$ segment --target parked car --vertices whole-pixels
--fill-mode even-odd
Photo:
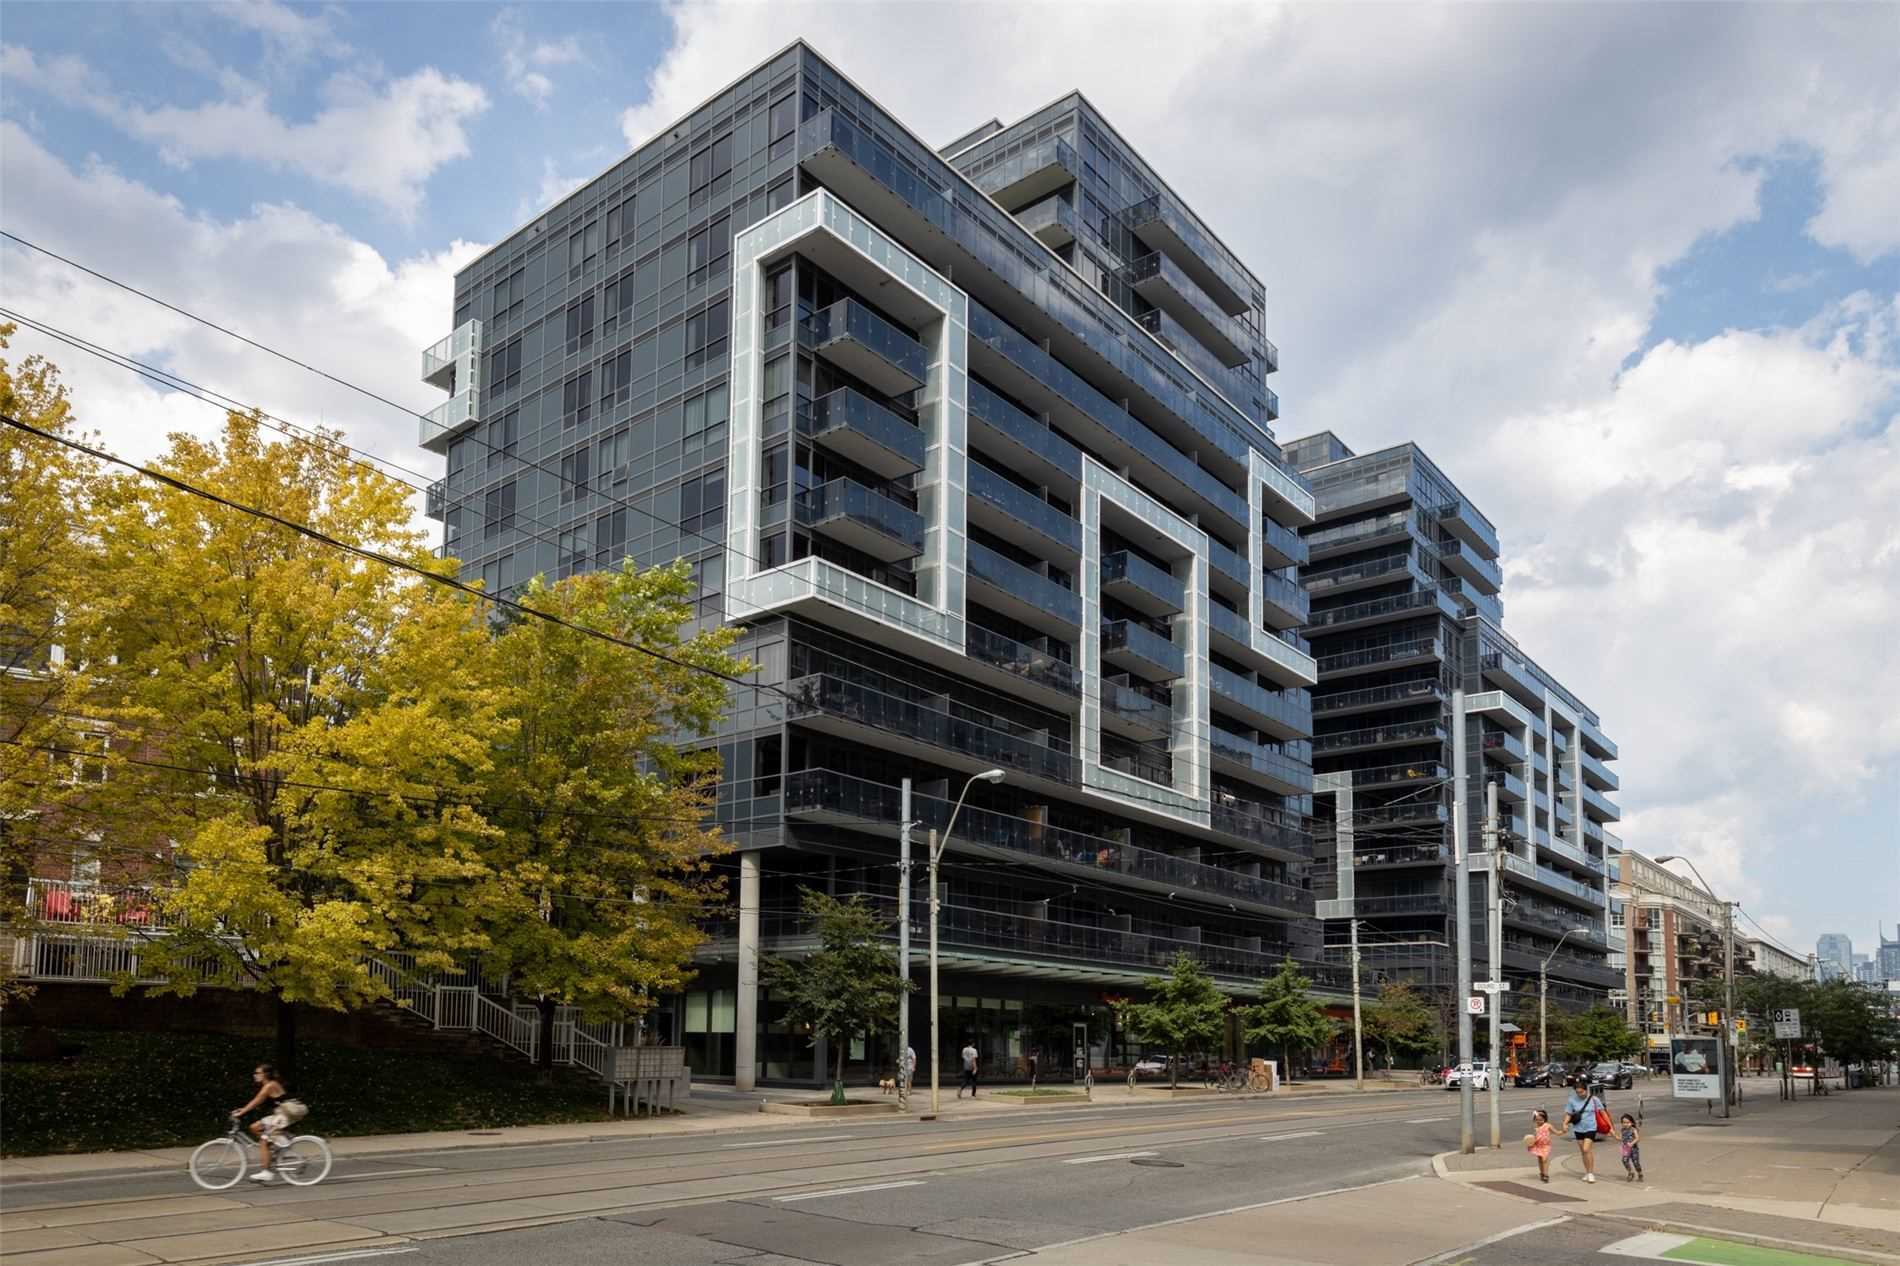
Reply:
[[[1620,1062],[1611,1061],[1596,1064],[1589,1070],[1588,1074],[1593,1091],[1600,1088],[1628,1089],[1633,1086],[1633,1075],[1626,1066]]]
[[[1641,1076],[1646,1077],[1650,1075],[1651,1070],[1645,1065],[1622,1061],[1619,1066],[1632,1077]]]
[[[1519,1070],[1513,1080],[1513,1084],[1518,1087],[1550,1087],[1553,1083],[1553,1065],[1540,1066],[1528,1064]]]
[[[1449,1071],[1445,1080],[1447,1089],[1459,1089],[1469,1077],[1473,1090],[1489,1090],[1491,1082],[1492,1071],[1487,1061],[1477,1060],[1470,1063],[1460,1063]]]
[[[1156,1078],[1167,1078],[1169,1070],[1169,1061],[1162,1057],[1149,1056],[1138,1060],[1132,1068],[1137,1080]]]

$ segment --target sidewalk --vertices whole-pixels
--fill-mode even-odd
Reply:
[[[444,1131],[331,1138],[332,1153],[339,1158],[365,1157],[404,1152],[511,1147],[602,1140],[804,1128],[837,1129],[837,1119],[809,1119],[767,1114],[759,1110],[763,1101],[823,1102],[826,1092],[821,1089],[766,1089],[742,1093],[720,1085],[696,1086],[681,1111],[670,1116],[604,1120],[477,1131]],[[0,1159],[0,1184],[108,1173],[183,1169],[197,1144],[159,1149],[9,1158]],[[1109,1088],[1097,1084],[1091,1102],[1060,1101],[1044,1104],[998,1101],[997,1092],[1018,1088],[1002,1085],[974,1099],[958,1099],[951,1085],[941,1091],[941,1119],[1029,1117],[1042,1111],[1128,1108],[1192,1102],[1188,1099],[1156,1099],[1118,1082]],[[1348,1082],[1299,1083],[1269,1095],[1246,1095],[1239,1098],[1289,1099],[1357,1094]],[[857,1121],[913,1120],[929,1110],[929,1089],[925,1086],[912,1091],[910,1113],[861,1118]],[[1395,1082],[1377,1086],[1369,1080],[1365,1094],[1420,1088]],[[882,1100],[874,1088],[852,1087],[848,1092],[854,1100]]]
[[[1793,1241],[1804,1226],[1815,1244],[1836,1243],[1843,1228],[1882,1233],[1867,1242],[1900,1262],[1900,1087],[1838,1092],[1825,1098],[1751,1099],[1732,1118],[1650,1124],[1643,1132],[1644,1184],[1626,1184],[1615,1143],[1597,1148],[1598,1184],[1583,1184],[1581,1160],[1574,1145],[1560,1140],[1553,1149],[1551,1184],[1538,1183],[1535,1165],[1518,1140],[1524,1129],[1513,1126],[1501,1152],[1483,1149],[1470,1157],[1450,1152],[1434,1159],[1436,1173],[1455,1185],[1505,1191],[1564,1213],[1606,1213],[1648,1221],[1719,1228],[1753,1219],[1772,1219],[1779,1232],[1759,1231],[1767,1238]]]

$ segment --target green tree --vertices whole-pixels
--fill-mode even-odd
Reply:
[[[818,947],[801,960],[767,957],[761,960],[763,982],[785,1003],[786,1020],[791,1024],[809,1026],[814,1035],[824,1037],[836,1055],[831,1103],[845,1103],[843,1079],[846,1053],[853,1038],[895,1027],[901,995],[915,986],[901,975],[887,934],[895,922],[876,909],[862,892],[841,900],[808,888],[801,890],[801,908],[814,924]]]
[[[174,868],[159,905],[172,931],[141,946],[144,972],[166,977],[154,990],[184,994],[210,983],[259,988],[278,1000],[277,1063],[295,1066],[295,1004],[345,1010],[387,994],[368,961],[386,950],[414,951],[423,963],[444,963],[482,943],[465,898],[492,831],[473,802],[505,721],[489,678],[490,634],[467,597],[174,487],[131,474],[113,478],[87,524],[101,546],[96,592],[112,596],[90,649],[119,743],[139,754],[89,795],[112,814],[106,847],[119,857]],[[268,443],[256,418],[233,414],[215,441],[176,434],[156,465],[188,484],[446,576],[456,564],[435,558],[411,520],[408,489],[352,458],[337,436]]]
[[[1179,951],[1171,961],[1168,973],[1150,987],[1148,1001],[1120,1003],[1117,1014],[1125,1031],[1138,1042],[1162,1046],[1170,1055],[1170,1087],[1178,1086],[1178,1068],[1186,1055],[1203,1051],[1219,1042],[1224,1033],[1227,1002],[1203,967],[1188,951]]]
[[[1855,982],[1837,979],[1812,986],[1802,1014],[1804,1025],[1818,1035],[1823,1052],[1842,1063],[1863,1065],[1895,1057],[1900,1050],[1900,1026],[1889,1016],[1884,995]]]
[[[1540,1060],[1546,1057],[1544,1050],[1539,1048],[1540,1026],[1540,1009],[1537,995],[1534,989],[1528,989],[1517,993],[1511,1020],[1526,1036],[1528,1050],[1533,1051]],[[1563,1050],[1570,1021],[1576,1013],[1565,1009],[1554,1001],[1550,1001],[1542,1014],[1548,1051],[1559,1052]]]
[[[1385,1054],[1387,1068],[1394,1067],[1398,1055],[1421,1057],[1437,1049],[1439,1038],[1437,1012],[1407,982],[1393,981],[1383,985],[1376,999],[1362,1010],[1362,1030],[1367,1040],[1377,1045]]]
[[[537,999],[541,1023],[540,1062],[550,1067],[555,1008],[572,1004],[593,1020],[635,1017],[690,980],[692,952],[703,938],[699,917],[723,889],[709,866],[724,846],[709,826],[719,768],[716,748],[689,746],[712,731],[728,700],[726,679],[748,669],[728,652],[736,633],[728,628],[681,634],[692,615],[693,586],[685,563],[639,571],[629,562],[618,570],[574,576],[550,586],[537,580],[515,598],[522,607],[554,618],[517,617],[501,631],[492,661],[504,722],[489,758],[489,821],[498,834],[483,847],[488,870],[466,900],[487,937],[488,959],[510,974],[514,988]]]
[[[1284,1069],[1290,1080],[1293,1070],[1291,1050],[1317,1048],[1330,1040],[1338,1026],[1311,995],[1311,982],[1300,970],[1292,958],[1287,957],[1274,976],[1262,980],[1259,1001],[1245,1011],[1245,1037],[1249,1042],[1261,1041],[1281,1051]]]
[[[1643,1035],[1630,1027],[1623,1013],[1599,1006],[1572,1016],[1566,1026],[1562,1050],[1569,1059],[1590,1063],[1626,1059],[1644,1050]]]

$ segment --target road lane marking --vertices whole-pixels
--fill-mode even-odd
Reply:
[[[1533,1231],[1563,1224],[1571,1220],[1567,1214],[1533,1222],[1509,1229],[1417,1262],[1412,1266],[1437,1266],[1460,1259],[1477,1250]]]
[[[449,1172],[441,1167],[415,1167],[407,1168],[376,1170],[361,1172],[343,1172],[333,1182],[391,1176],[406,1176]]]
[[[1280,1141],[1320,1136],[1324,1131],[1301,1131],[1259,1137],[1257,1141]]]
[[[1644,1258],[1662,1259],[1675,1250],[1693,1242],[1694,1236],[1650,1231],[1622,1239],[1602,1247],[1599,1251],[1606,1254]]]
[[[1437,1123],[1452,1120],[1451,1116],[1439,1117],[1412,1119],[1407,1120],[1404,1124],[1414,1124]]]
[[[926,1185],[923,1180],[907,1180],[824,1190],[773,1197],[778,1202],[793,1202],[868,1192]]]
[[[722,1149],[745,1149],[782,1146],[810,1143],[841,1141],[857,1138],[859,1136],[845,1135],[833,1135],[743,1143],[720,1144]]]
[[[323,1264],[413,1253],[420,1250],[412,1247],[371,1248],[292,1258],[279,1258],[245,1264],[245,1266],[319,1266]]]
[[[1131,1151],[1116,1153],[1065,1159],[1061,1163],[1068,1165],[1085,1165],[1112,1161],[1156,1156],[1158,1153],[1154,1151]]]

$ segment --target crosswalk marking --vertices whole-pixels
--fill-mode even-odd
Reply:
[[[1324,1131],[1301,1131],[1265,1136],[1260,1136],[1259,1141],[1282,1141],[1323,1135]]]
[[[1159,1154],[1154,1151],[1132,1151],[1117,1153],[1066,1159],[1062,1163],[1069,1165],[1079,1165],[1099,1163],[1118,1160],[1151,1157]]]
[[[856,1186],[778,1196],[773,1198],[779,1202],[791,1202],[924,1185],[923,1180],[908,1180]]]

